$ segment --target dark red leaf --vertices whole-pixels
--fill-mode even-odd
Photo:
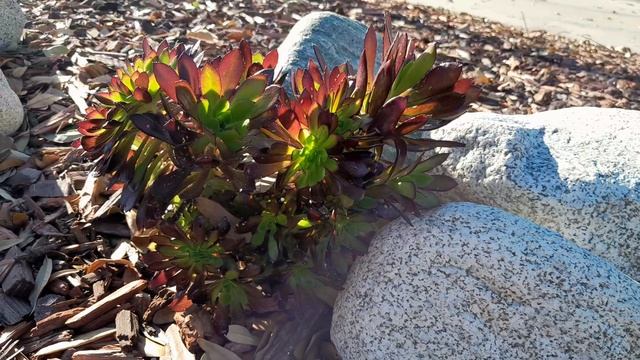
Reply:
[[[182,106],[186,112],[195,117],[197,113],[196,104],[197,100],[194,92],[190,85],[185,80],[181,80],[176,82],[175,87],[177,100]]]
[[[458,147],[464,147],[465,144],[458,142],[454,141],[450,141],[429,139],[416,139],[405,137],[406,142],[408,151],[415,152],[422,152],[430,150],[441,147],[451,148]]]
[[[314,83],[322,84],[322,74],[320,68],[315,63],[313,60],[309,59],[308,65],[307,68],[310,75],[313,80]]]
[[[367,111],[369,115],[374,116],[385,102],[391,88],[393,81],[393,72],[392,61],[385,61],[381,67],[376,76],[373,87],[370,100],[369,101]]]
[[[358,99],[362,99],[366,92],[368,80],[367,75],[367,65],[366,54],[363,49],[361,55],[355,82],[354,98]]]
[[[149,76],[145,73],[138,73],[136,78],[134,82],[137,88],[148,89],[149,80]]]
[[[320,50],[318,46],[314,45],[313,47],[314,53],[319,64],[320,68],[325,73],[328,67],[326,62],[323,56],[322,55]]]
[[[147,103],[151,102],[152,98],[150,94],[149,94],[147,90],[140,88],[136,88],[134,92],[133,96],[137,101]]]
[[[163,40],[159,45],[157,48],[156,52],[159,54],[164,51],[168,49],[169,47],[169,45],[167,41],[165,40]]]
[[[154,53],[153,49],[150,46],[148,40],[149,39],[145,37],[143,40],[142,46],[143,48],[143,56],[145,59],[149,57],[152,53]]]
[[[244,68],[243,55],[239,49],[234,49],[224,56],[220,62],[218,69],[221,79],[222,88],[223,94],[227,97],[229,97],[229,92],[237,86],[243,74]]]
[[[276,48],[265,55],[264,59],[262,64],[263,68],[273,68],[277,65],[278,59],[278,53]]]
[[[384,24],[383,39],[383,50],[382,54],[384,59],[386,57],[391,45],[392,31],[391,17],[389,13],[387,12],[386,12],[384,17],[384,21],[385,25]]]
[[[429,117],[424,115],[420,115],[409,119],[409,120],[402,122],[397,128],[397,133],[401,135],[407,135],[412,133],[420,129],[429,119]]]
[[[167,126],[170,122],[161,115],[153,113],[145,113],[143,114],[135,114],[130,117],[133,124],[142,132],[150,136],[173,145],[179,145],[174,142],[170,134]]]
[[[364,45],[364,49],[366,60],[368,85],[369,89],[373,85],[374,73],[374,69],[376,58],[377,43],[377,39],[375,31],[373,27],[369,27],[369,28],[365,36]]]
[[[385,135],[391,134],[394,130],[399,120],[407,105],[407,99],[404,97],[396,97],[385,104],[375,116],[371,126],[377,130],[380,134]]]
[[[394,75],[397,75],[405,62],[405,58],[407,50],[408,42],[408,34],[404,33],[400,35],[396,52],[394,59],[395,70],[394,71]]]
[[[153,71],[157,81],[161,88],[167,96],[173,100],[177,100],[176,96],[175,83],[180,80],[174,69],[169,66],[165,64],[159,63],[155,63],[153,66]]]
[[[148,288],[152,290],[167,284],[169,279],[165,271],[166,270],[162,270],[154,276],[149,282]]]
[[[106,92],[102,92],[100,93],[96,93],[95,96],[97,100],[106,105],[113,105],[115,104],[111,97],[110,93]]]
[[[416,104],[440,93],[451,90],[460,77],[462,70],[462,65],[455,63],[446,63],[435,67],[434,67],[417,86],[416,94],[411,96],[410,103]]]
[[[184,80],[190,84],[192,90],[199,92],[200,90],[200,72],[197,66],[191,57],[185,54],[180,57],[178,64],[178,71],[180,79]]]

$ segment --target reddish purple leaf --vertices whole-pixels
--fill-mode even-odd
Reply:
[[[292,88],[296,94],[300,94],[303,92],[304,88],[303,82],[304,70],[302,69],[297,69],[291,78],[292,84]]]
[[[462,143],[454,141],[450,141],[429,139],[414,139],[406,137],[405,136],[405,140],[408,146],[408,151],[417,152],[422,152],[432,150],[439,147],[447,148],[462,147],[466,146]]]
[[[394,58],[395,68],[394,75],[398,74],[405,62],[405,58],[407,50],[408,44],[408,37],[406,33],[403,33],[398,40],[398,44],[397,51]]]
[[[143,40],[142,46],[143,48],[143,56],[145,59],[147,58],[154,52],[150,45],[149,46],[148,38],[144,37]]]
[[[356,75],[354,95],[355,99],[360,99],[366,94],[368,80],[367,75],[367,65],[366,54],[364,49],[361,54],[358,70]]]
[[[165,40],[163,40],[159,45],[157,48],[156,52],[159,54],[164,51],[168,49],[169,47],[169,45],[167,41]]]
[[[307,68],[310,75],[313,80],[314,83],[322,83],[322,74],[319,67],[315,63],[312,59],[309,59]]]
[[[220,62],[218,69],[221,78],[222,90],[224,95],[228,97],[231,90],[235,89],[239,82],[243,74],[244,68],[243,55],[239,49],[234,49],[224,56]]]
[[[424,115],[420,115],[409,119],[409,120],[402,122],[397,128],[397,133],[401,135],[405,135],[410,134],[420,129],[430,118]]]
[[[368,106],[367,112],[372,116],[374,116],[386,100],[393,82],[393,74],[392,61],[385,61],[381,67],[375,79]]]
[[[192,89],[199,92],[200,88],[200,72],[197,66],[191,57],[185,54],[180,57],[178,64],[178,71],[180,79],[181,79],[189,83]]]
[[[372,125],[379,133],[384,135],[391,134],[395,128],[399,120],[407,105],[407,99],[404,97],[396,97],[385,104],[375,116]]]
[[[305,70],[303,72],[302,83],[302,87],[307,90],[315,92],[314,81],[309,71]]]
[[[193,116],[197,114],[196,104],[197,100],[194,92],[189,83],[183,80],[178,80],[175,85],[176,95],[177,100],[182,106],[186,112]]]
[[[153,71],[157,81],[161,88],[167,96],[173,100],[177,100],[176,95],[175,87],[175,83],[180,80],[174,69],[169,66],[165,64],[159,63],[154,63],[153,66]]]
[[[391,17],[389,13],[387,12],[384,17],[384,21],[385,25],[384,24],[383,39],[383,51],[382,53],[384,59],[387,55],[391,45],[392,31]]]
[[[100,93],[96,93],[95,96],[97,100],[106,105],[114,105],[115,103],[111,98],[111,97],[110,93],[106,92],[102,92]]]
[[[152,98],[148,91],[144,89],[140,88],[136,88],[133,94],[134,99],[140,102],[148,103],[151,102]]]
[[[149,79],[149,77],[147,73],[137,73],[137,76],[134,81],[136,87],[144,89],[148,89]]]
[[[462,65],[455,63],[445,63],[433,68],[417,86],[416,95],[412,95],[410,99],[410,103],[419,102],[444,91],[448,91],[453,87],[460,77],[462,70]]]
[[[152,113],[145,113],[143,114],[135,114],[130,116],[132,123],[142,132],[150,136],[173,145],[179,145],[173,141],[168,128],[169,121],[161,115]]]
[[[377,39],[375,31],[373,27],[369,27],[365,37],[364,44],[364,48],[366,59],[367,73],[368,85],[369,89],[373,84],[374,74],[374,69],[376,57]]]
[[[262,64],[263,68],[273,68],[277,65],[278,59],[278,53],[276,48],[265,55],[264,59]]]
[[[328,67],[326,62],[320,51],[319,47],[315,45],[314,44],[313,48],[316,58],[318,61],[320,68],[323,72],[326,72]]]

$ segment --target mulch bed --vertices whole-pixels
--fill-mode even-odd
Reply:
[[[143,254],[133,245],[127,219],[112,202],[114,190],[90,172],[92,166],[82,158],[82,152],[69,145],[80,137],[73,125],[92,101],[92,94],[107,84],[116,67],[123,66],[133,55],[141,53],[141,40],[200,41],[206,57],[214,57],[245,38],[259,51],[277,47],[295,21],[312,10],[332,11],[381,27],[384,11],[391,12],[396,26],[421,40],[420,47],[437,40],[441,60],[462,62],[485,91],[472,110],[522,114],[572,106],[592,106],[640,109],[640,56],[627,50],[616,51],[597,44],[572,40],[540,32],[523,31],[467,15],[454,14],[447,11],[396,4],[356,1],[347,2],[289,1],[177,1],[161,0],[119,1],[33,0],[21,2],[29,18],[22,48],[16,52],[0,54],[0,66],[27,110],[27,120],[22,130],[12,137],[0,136],[0,330],[0,358],[32,358],[95,359],[160,357],[168,350],[189,358],[188,350],[217,359],[272,357],[279,341],[269,341],[278,325],[287,322],[281,315],[250,318],[246,322],[254,327],[235,325],[225,337],[216,327],[216,314],[208,305],[171,304],[172,289],[148,287],[147,282],[153,273],[143,264]],[[300,336],[302,355],[328,359],[337,357],[327,336],[327,313],[305,320],[318,326]],[[290,326],[281,331],[293,333],[299,330]]]

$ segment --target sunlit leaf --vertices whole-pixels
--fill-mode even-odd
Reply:
[[[177,73],[172,68],[165,64],[160,63],[156,63],[153,65],[153,69],[156,80],[161,88],[170,99],[176,100],[176,96],[175,83],[180,79]]]

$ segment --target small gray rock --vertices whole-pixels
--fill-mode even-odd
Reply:
[[[344,360],[435,359],[636,359],[640,357],[640,285],[604,260],[566,240],[558,234],[503,210],[470,203],[450,203],[414,219],[412,228],[400,219],[383,229],[373,241],[367,255],[357,260],[334,307],[331,337]]]
[[[0,134],[9,135],[19,129],[23,122],[24,112],[21,102],[17,95],[10,87],[3,73],[0,70]]]
[[[457,140],[467,144],[466,148],[452,150],[453,154],[443,168],[461,184],[452,192],[451,199],[476,202],[501,208],[527,218],[540,225],[559,232],[566,238],[615,264],[636,280],[640,279],[640,112],[620,109],[588,108],[570,108],[529,115],[499,115],[487,113],[466,114],[446,127],[431,133],[434,138]]]
[[[20,40],[24,26],[26,22],[26,18],[19,5],[17,0],[0,0],[0,50],[9,49],[14,49]]]
[[[332,67],[347,63],[351,64],[356,70],[363,48],[363,43],[367,30],[366,26],[358,22],[331,12],[312,12],[301,19],[293,26],[285,39],[278,49],[279,59],[276,71],[287,73],[298,68],[306,68],[310,59],[317,63],[313,45],[318,47],[328,66]],[[290,88],[290,79],[287,79],[284,86]]]

